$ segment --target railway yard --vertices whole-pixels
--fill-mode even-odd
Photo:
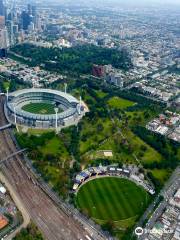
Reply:
[[[32,172],[29,170],[23,162],[23,155],[17,154],[7,161],[3,161],[1,164],[1,170],[12,186],[25,208],[28,212],[31,218],[38,227],[42,233],[45,239],[50,240],[76,240],[80,239],[85,240],[91,233],[91,229],[84,226],[77,221],[75,219],[72,215],[68,213],[61,208],[59,208],[55,202],[43,191],[39,184],[33,176]],[[7,129],[0,132],[0,159],[6,159],[10,155],[17,151],[16,145],[14,143],[12,139],[8,129]],[[7,124],[3,111],[3,98],[1,95],[0,100],[0,127]],[[97,233],[94,237],[89,239],[95,239],[99,240],[104,239]]]

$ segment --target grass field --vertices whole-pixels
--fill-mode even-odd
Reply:
[[[10,82],[8,81],[3,81],[3,86],[4,90],[5,90],[9,89],[10,85]]]
[[[119,221],[131,219],[134,219],[134,221],[141,215],[148,205],[150,201],[150,197],[148,193],[143,189],[132,182],[126,179],[122,179],[114,177],[104,177],[87,182],[84,186],[82,186],[77,194],[76,201],[78,207],[85,213],[92,217],[96,222],[105,221]]]
[[[161,184],[165,184],[163,183],[168,180],[168,179],[172,173],[172,170],[168,169],[154,169],[151,171],[154,177],[159,180]]]
[[[31,103],[24,106],[22,108],[24,111],[36,114],[55,114],[55,109],[54,111],[55,106],[53,104],[49,103],[45,103],[41,102],[43,103]],[[61,112],[61,109],[59,109],[59,112]]]
[[[109,99],[108,104],[111,108],[120,109],[125,109],[134,105],[135,103],[131,101],[124,99],[123,99],[119,97],[111,97],[113,98]]]

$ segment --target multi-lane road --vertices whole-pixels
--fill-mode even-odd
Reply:
[[[91,228],[88,224],[86,229],[86,226],[81,224],[77,221],[69,214],[57,206],[52,200],[42,189],[37,183],[36,185],[36,179],[33,179],[33,176],[22,160],[23,156],[19,155],[12,156],[11,161],[6,161],[1,164],[1,170],[10,183],[17,195],[28,212],[31,218],[36,224],[42,233],[45,239],[50,240],[77,240],[79,239],[86,240],[88,235],[93,239],[101,240],[105,238],[96,233],[95,235],[92,227],[92,232],[93,236],[91,236]],[[0,160],[5,159],[10,155],[17,151],[16,147],[10,135],[8,130],[4,130],[0,132]],[[0,97],[0,126],[7,124],[3,111],[3,97]]]
[[[142,217],[140,221],[138,226],[141,227],[144,220],[148,218],[149,215],[151,215],[146,225],[144,230],[144,234],[139,237],[139,239],[143,240],[147,237],[149,232],[153,227],[158,218],[160,217],[165,209],[168,205],[168,202],[170,198],[174,196],[175,193],[178,189],[180,185],[180,167],[178,166],[173,173],[170,178],[165,185],[154,201],[149,207]],[[158,202],[159,196],[163,196],[164,199],[163,200],[158,206],[154,211],[154,209],[156,205]]]

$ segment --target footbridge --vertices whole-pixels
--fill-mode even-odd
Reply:
[[[6,125],[0,127],[0,131],[2,131],[11,127],[13,125],[10,123]]]
[[[26,148],[23,149],[18,151],[11,154],[5,158],[1,160],[0,161],[0,165],[5,162],[11,159],[17,155],[22,153],[26,151],[28,149]]]

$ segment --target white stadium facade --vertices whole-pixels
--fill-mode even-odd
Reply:
[[[60,128],[68,126],[77,124],[79,120],[83,117],[87,109],[82,103],[82,101],[77,99],[71,95],[60,91],[48,89],[42,89],[35,88],[31,89],[25,89],[16,91],[7,95],[6,102],[4,108],[6,116],[9,122],[15,125],[21,125],[30,128],[46,129],[51,128]],[[54,114],[39,114],[33,113],[23,110],[23,107],[32,103],[46,103],[54,105]],[[58,112],[58,109],[61,109],[61,112]]]

